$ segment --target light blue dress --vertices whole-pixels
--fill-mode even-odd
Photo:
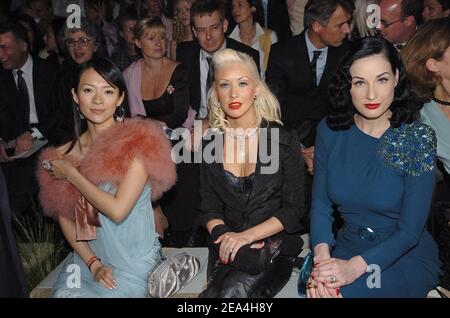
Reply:
[[[139,298],[146,297],[148,292],[147,280],[150,273],[154,270],[161,260],[161,248],[155,228],[154,216],[150,198],[151,190],[150,186],[146,185],[138,200],[127,218],[122,223],[116,223],[99,212],[101,227],[97,228],[97,239],[87,242],[95,255],[101,258],[103,265],[113,268],[113,275],[116,282],[117,289],[109,290],[93,280],[93,276],[84,262],[76,252],[71,253],[67,259],[53,289],[53,297],[59,298],[72,297],[100,298],[122,297]],[[115,193],[116,187],[109,183],[103,183],[99,188],[110,193]]]
[[[437,156],[443,163],[446,171],[450,174],[450,122],[443,112],[441,110],[436,102],[430,101],[431,102],[425,103],[421,111],[421,117],[422,121],[428,125],[433,128],[436,133],[437,141]]]

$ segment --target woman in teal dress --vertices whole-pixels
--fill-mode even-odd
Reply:
[[[126,87],[120,70],[108,60],[97,58],[83,65],[72,93],[76,105],[74,109],[76,127],[75,132],[82,132],[69,143],[56,148],[48,148],[41,153],[42,166],[38,172],[40,187],[40,199],[47,215],[57,218],[65,237],[74,250],[66,260],[53,289],[53,297],[145,297],[148,292],[148,276],[161,261],[161,247],[156,232],[151,200],[159,197],[173,185],[176,177],[175,168],[170,156],[170,143],[165,137],[160,125],[150,120],[138,119],[124,119],[123,103],[126,97]]]
[[[425,228],[435,180],[436,137],[432,128],[416,121],[421,105],[412,99],[404,67],[395,48],[387,40],[376,37],[367,37],[356,42],[343,60],[341,65],[330,86],[333,106],[328,117],[319,124],[316,142],[312,209],[311,214],[311,239],[314,252],[314,265],[308,285],[307,296],[312,297],[424,297],[437,284],[440,266],[436,244]],[[332,231],[332,219],[333,205],[337,207],[344,224],[335,238]]]

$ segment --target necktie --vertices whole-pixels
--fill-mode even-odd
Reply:
[[[206,86],[206,97],[207,95],[209,90],[212,84],[213,78],[213,73],[211,65],[212,59],[212,57],[208,56],[206,59],[208,63],[208,70]]]
[[[17,74],[18,83],[17,81],[18,89],[20,106],[23,113],[24,113],[26,125],[28,126],[29,124],[30,118],[29,120],[30,113],[29,98],[27,86],[25,81],[23,77],[22,78],[23,71],[18,69]]]
[[[317,71],[316,69],[317,61],[321,53],[321,51],[316,50],[314,51],[313,52],[313,58],[310,64],[313,78],[313,81],[314,85],[317,85]]]

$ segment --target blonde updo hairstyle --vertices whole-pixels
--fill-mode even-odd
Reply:
[[[216,71],[222,67],[226,67],[231,63],[241,63],[247,67],[251,74],[252,79],[260,89],[260,93],[256,97],[254,104],[256,115],[256,124],[258,128],[263,121],[272,122],[282,123],[280,119],[280,107],[277,99],[267,86],[261,79],[255,63],[252,57],[245,53],[240,52],[227,48],[216,52],[213,56],[212,63],[214,78],[214,82],[208,93],[209,121],[211,128],[223,131],[230,127],[230,125],[226,118],[226,115],[219,102],[215,88],[216,82]]]

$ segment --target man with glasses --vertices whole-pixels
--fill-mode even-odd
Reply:
[[[49,102],[52,91],[52,86],[56,79],[57,70],[54,64],[31,56],[29,52],[30,47],[26,29],[19,23],[6,22],[0,26],[0,61],[1,65],[0,72],[0,162],[7,184],[11,209],[18,216],[30,212],[30,200],[37,192],[37,185],[34,177],[37,154],[25,158],[13,159],[13,155],[18,155],[30,150],[35,139],[48,139],[52,142],[54,134],[58,134],[53,123],[53,117],[58,111]]]
[[[380,24],[378,31],[380,35],[392,43],[397,49],[401,49],[413,35],[417,27],[416,17],[420,11],[420,0],[380,0],[381,18]]]

